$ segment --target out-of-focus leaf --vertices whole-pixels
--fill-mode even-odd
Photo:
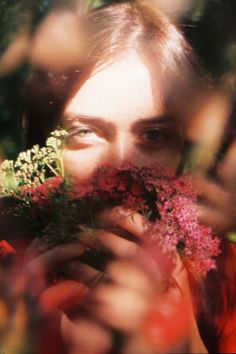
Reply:
[[[227,236],[228,236],[228,238],[232,243],[236,243],[236,232],[235,231],[233,232],[229,232]]]

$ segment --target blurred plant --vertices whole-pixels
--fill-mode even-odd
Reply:
[[[0,0],[0,31],[1,35],[0,42],[0,124],[1,128],[0,133],[0,153],[1,157],[14,158],[22,146],[22,142],[19,134],[18,119],[22,111],[22,86],[25,79],[29,72],[30,68],[26,61],[27,52],[30,44],[30,39],[31,33],[38,22],[42,19],[52,6],[52,1],[48,0],[42,0],[32,1],[22,0],[16,1]]]
[[[20,153],[15,162],[11,160],[5,160],[0,166],[0,195],[3,196],[10,195],[16,191],[18,187],[27,186],[37,186],[43,184],[50,175],[55,175],[64,178],[64,169],[62,157],[62,148],[64,139],[67,133],[62,129],[53,132],[46,142],[46,146],[41,148],[37,145],[33,146],[32,149]]]

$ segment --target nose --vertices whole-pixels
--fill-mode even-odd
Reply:
[[[130,137],[124,135],[117,138],[116,141],[111,144],[110,143],[106,153],[106,160],[107,164],[115,167],[121,165],[125,163],[130,163],[136,166],[139,162],[140,157],[134,143]]]

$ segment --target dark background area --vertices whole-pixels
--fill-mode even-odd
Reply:
[[[179,20],[182,29],[200,57],[204,65],[216,81],[225,85],[231,92],[233,99],[234,99],[236,68],[236,0],[192,0],[192,6]],[[23,110],[22,97],[25,78],[32,68],[26,61],[23,61],[19,67],[14,69],[10,73],[0,76],[0,156],[3,158],[14,158],[19,151],[23,149],[18,122]],[[17,34],[28,28],[32,34],[36,27],[53,6],[59,6],[66,5],[71,1],[67,0],[0,0],[0,66],[1,64],[1,59],[11,42],[16,38]],[[113,1],[105,0],[90,1],[92,6],[96,7]]]

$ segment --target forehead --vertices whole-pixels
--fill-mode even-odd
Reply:
[[[137,53],[132,50],[123,55],[113,62],[99,69],[90,76],[70,100],[65,109],[65,113],[72,114],[95,116],[104,117],[113,120],[125,118],[139,118],[152,117],[162,113],[161,97],[155,92],[155,101],[153,95],[152,80],[150,72],[148,68]]]

